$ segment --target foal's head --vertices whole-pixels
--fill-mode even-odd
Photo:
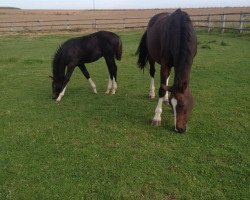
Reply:
[[[184,91],[174,90],[176,89],[171,89],[169,90],[171,93],[169,97],[169,100],[170,104],[172,107],[174,114],[175,131],[182,133],[186,131],[187,123],[191,112],[193,108],[194,102],[193,96],[188,88],[187,87]]]
[[[51,76],[50,76],[52,80],[52,99],[56,99],[59,95],[61,91],[62,87],[62,82],[58,81],[57,81]]]

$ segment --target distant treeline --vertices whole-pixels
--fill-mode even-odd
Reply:
[[[0,7],[0,9],[15,9],[20,10],[20,8],[12,7]]]

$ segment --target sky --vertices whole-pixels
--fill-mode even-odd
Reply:
[[[17,7],[23,9],[93,9],[95,6],[95,9],[130,9],[151,8],[186,8],[209,7],[225,7],[246,6],[250,6],[250,0],[0,0],[0,7]]]

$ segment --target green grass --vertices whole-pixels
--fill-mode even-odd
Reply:
[[[249,114],[250,90],[250,37],[231,34],[208,34],[198,31],[198,53],[193,64],[190,87],[196,100],[196,104],[190,120],[187,134],[176,134],[173,130],[173,116],[169,106],[163,106],[162,127],[152,127],[150,123],[158,100],[148,100],[149,80],[148,68],[144,73],[137,68],[135,54],[142,32],[128,32],[118,33],[122,36],[124,50],[122,62],[118,62],[118,93],[114,96],[104,95],[108,82],[108,74],[104,59],[87,65],[91,76],[97,85],[98,95],[93,94],[88,82],[77,68],[74,73],[61,103],[57,105],[51,98],[51,82],[48,77],[51,73],[51,59],[58,45],[67,39],[77,35],[9,36],[0,36],[0,179],[0,199],[248,199],[250,195],[249,190],[249,132],[250,118]],[[159,83],[159,67],[156,76]]]

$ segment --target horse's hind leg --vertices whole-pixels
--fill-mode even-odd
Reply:
[[[154,82],[155,70],[155,61],[150,58],[149,57],[150,71],[150,75],[151,79],[150,80],[150,87],[149,98],[151,99],[155,98],[155,86]]]
[[[57,99],[55,100],[58,102],[60,102],[65,93],[66,88],[67,84],[68,83],[73,72],[75,67],[69,66],[68,65],[67,70],[66,75],[65,75],[62,87],[62,89]]]
[[[106,94],[115,94],[117,89],[117,68],[114,58],[105,57],[105,60],[108,67],[109,73],[109,80],[107,88]]]
[[[89,82],[92,88],[94,93],[97,94],[96,85],[95,84],[90,77],[89,72],[87,70],[85,65],[83,64],[81,64],[77,67],[79,67],[83,74]]]

